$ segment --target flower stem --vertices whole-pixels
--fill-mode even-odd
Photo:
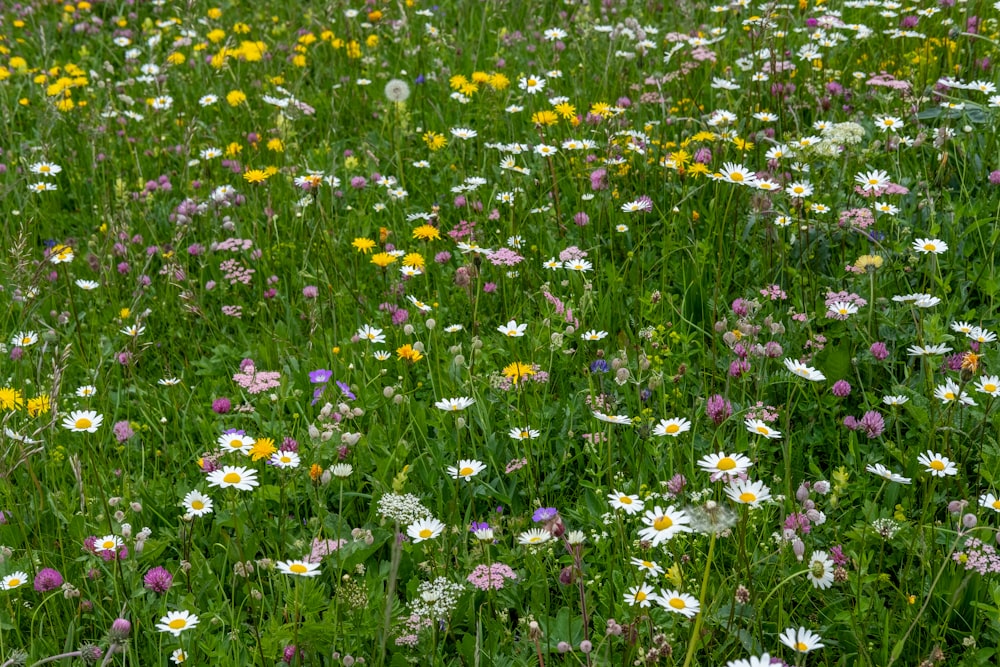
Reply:
[[[705,567],[699,599],[699,603],[701,608],[696,617],[688,647],[683,667],[690,667],[699,639],[707,598],[709,577],[714,554],[714,548],[717,534],[713,531],[710,536],[709,548]]]

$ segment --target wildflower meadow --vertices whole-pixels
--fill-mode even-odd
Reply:
[[[1000,5],[976,0],[736,0],[725,5],[698,0],[344,0],[285,2],[126,0],[0,2],[0,632],[0,665],[468,666],[573,665],[912,667],[996,665],[1000,657],[1000,352],[997,344],[1000,242],[1000,94],[997,90]]]

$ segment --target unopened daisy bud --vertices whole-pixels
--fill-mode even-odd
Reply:
[[[132,511],[137,513],[141,512],[143,508],[140,502],[133,502],[129,504],[132,510]]]
[[[324,485],[328,485],[332,480],[332,472],[328,469],[322,473],[321,478],[321,483]]]
[[[974,528],[977,524],[977,518],[974,514],[970,513],[966,513],[962,518],[962,524],[966,529],[970,529]]]
[[[460,429],[465,428],[466,424],[466,420],[462,417],[458,417],[456,420],[456,427]]]

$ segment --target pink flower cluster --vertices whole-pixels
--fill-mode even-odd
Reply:
[[[501,563],[493,563],[489,565],[480,564],[468,575],[467,579],[472,585],[481,590],[488,590],[492,589],[497,590],[504,588],[504,581],[517,579],[517,575],[508,565]]]
[[[249,285],[256,270],[244,266],[239,260],[233,259],[227,259],[221,263],[219,267],[224,275],[224,279],[233,284],[241,283],[245,285]]]
[[[993,573],[1000,573],[1000,556],[992,545],[986,544],[975,538],[969,538],[964,546],[964,551],[956,551],[952,557],[955,562],[961,564],[968,571],[974,571],[982,575]]]
[[[273,388],[280,387],[280,372],[264,371],[256,371],[253,360],[248,359],[244,359],[240,367],[240,372],[234,374],[233,379],[250,394],[258,394]]]

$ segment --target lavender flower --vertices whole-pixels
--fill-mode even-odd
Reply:
[[[135,433],[132,429],[128,421],[119,421],[113,427],[113,432],[116,438],[119,443],[127,441],[135,435]]]
[[[847,397],[851,392],[851,387],[849,383],[844,380],[838,380],[833,384],[831,391],[835,397]]]
[[[143,579],[145,588],[154,592],[162,594],[167,592],[172,584],[173,577],[166,569],[161,566],[156,566],[148,571]]]
[[[532,518],[534,522],[539,523],[549,521],[557,517],[558,513],[557,509],[552,507],[543,507],[538,509],[533,513]]]
[[[731,403],[722,396],[717,394],[709,398],[706,403],[706,415],[718,426],[732,415],[732,408]]]
[[[875,438],[880,436],[885,430],[885,424],[884,419],[878,412],[872,411],[867,411],[858,423],[858,429],[864,431],[868,438]]]
[[[320,384],[328,382],[332,377],[332,371],[324,369],[319,369],[310,372],[309,375],[310,382],[316,384]]]
[[[47,592],[59,588],[65,582],[62,576],[57,570],[50,568],[44,568],[37,573],[33,583],[34,589],[38,592]]]

